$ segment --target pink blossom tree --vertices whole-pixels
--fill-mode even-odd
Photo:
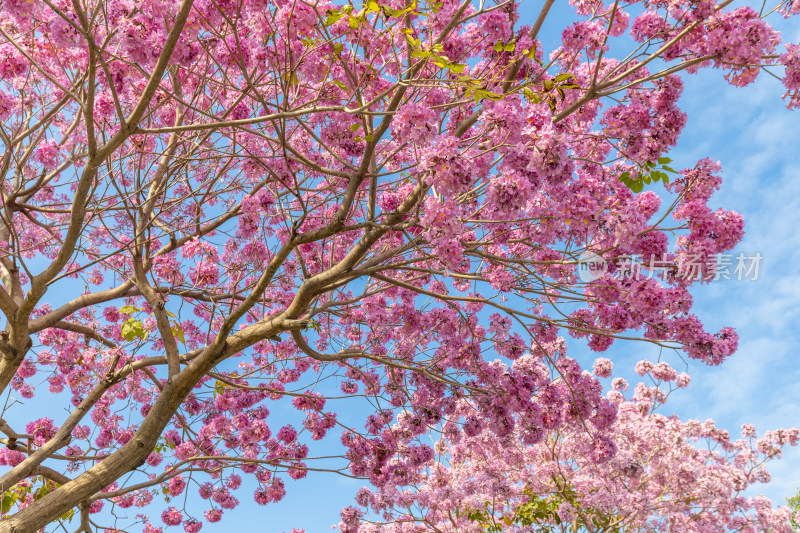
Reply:
[[[513,441],[537,451],[559,431],[576,464],[611,462],[625,428],[613,424],[622,403],[603,397],[600,383],[566,355],[562,333],[586,339],[590,349],[603,352],[619,337],[676,349],[710,365],[719,364],[737,348],[733,329],[707,332],[692,311],[691,286],[714,279],[714,255],[731,249],[743,236],[742,216],[706,205],[720,182],[720,167],[708,159],[674,170],[666,153],[676,144],[687,116],[678,108],[682,72],[717,67],[733,85],[750,84],[761,71],[781,67],[789,107],[800,106],[800,46],[784,45],[765,17],[798,14],[800,3],[783,1],[771,11],[729,7],[731,0],[572,1],[578,21],[563,30],[560,47],[546,51],[538,38],[555,0],[537,1],[533,15],[512,2],[370,0],[362,6],[312,0],[55,1],[0,0],[0,173],[2,177],[0,389],[41,403],[42,409],[2,413],[2,532],[33,532],[55,521],[77,521],[81,531],[114,530],[100,510],[142,508],[137,527],[149,532],[180,524],[189,533],[219,519],[246,497],[264,505],[282,499],[290,481],[312,470],[331,470],[365,479],[399,506],[404,488],[436,464],[437,453],[423,438],[436,433]],[[342,437],[344,468],[314,458],[310,446],[333,430]],[[204,515],[192,516],[174,500],[156,512],[152,499],[190,494],[209,501]],[[574,268],[589,251],[607,262],[603,274],[583,284]],[[345,424],[340,414],[360,398],[372,411],[361,424]],[[296,412],[292,424],[269,412],[285,402]],[[637,432],[659,422],[622,417]],[[358,527],[359,513],[347,509],[343,529]],[[684,426],[673,420],[665,431],[682,434]],[[258,486],[245,495],[242,476]]]
[[[630,399],[624,398],[629,384],[617,377],[607,397],[617,409],[608,411],[602,434],[595,432],[601,425],[592,419],[590,432],[580,425],[563,425],[548,431],[533,445],[524,425],[502,440],[489,431],[445,431],[437,444],[438,458],[408,486],[383,485],[376,490],[362,488],[356,498],[361,507],[351,507],[343,516],[342,531],[374,532],[379,531],[546,532],[707,532],[746,531],[772,533],[792,533],[792,506],[776,508],[764,496],[748,497],[743,494],[752,484],[770,481],[765,462],[780,457],[782,446],[799,444],[800,429],[771,431],[758,438],[752,425],[743,425],[740,439],[732,440],[729,432],[716,427],[713,421],[682,421],[653,412],[665,402],[668,391],[684,386],[673,371],[664,379],[654,367],[651,374],[658,386],[637,385]],[[666,363],[659,363],[662,373],[671,369]],[[462,407],[468,413],[471,409],[465,400]],[[559,384],[565,390],[569,377]]]

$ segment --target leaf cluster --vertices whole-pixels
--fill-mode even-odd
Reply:
[[[673,161],[667,157],[659,157],[656,162],[647,162],[638,166],[636,178],[632,178],[630,170],[621,173],[618,179],[626,185],[632,192],[639,193],[644,190],[644,186],[661,182],[665,184],[669,184],[669,177],[668,173],[677,174],[679,173],[667,164]]]

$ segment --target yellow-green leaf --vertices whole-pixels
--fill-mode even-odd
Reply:
[[[2,498],[2,502],[0,505],[0,511],[1,509],[3,514],[8,513],[11,507],[13,502],[9,493],[5,493]]]
[[[339,21],[344,15],[340,10],[328,10],[327,15],[323,23],[327,26],[329,26]]]
[[[531,102],[536,104],[541,103],[541,99],[538,94],[537,95],[534,91],[527,87],[523,88],[523,93],[526,98]]]

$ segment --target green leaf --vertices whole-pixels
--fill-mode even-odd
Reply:
[[[146,339],[149,334],[149,332],[144,329],[143,324],[140,320],[134,320],[133,318],[129,318],[122,326],[121,331],[121,335],[125,340],[130,341],[136,338]]]
[[[534,91],[527,87],[523,88],[523,93],[526,98],[531,102],[536,104],[541,103],[541,99],[538,94],[537,95]]]
[[[504,95],[485,90],[476,90],[476,94],[480,94],[480,97],[485,98],[496,101],[503,100]]]
[[[372,135],[365,135],[364,139],[369,142],[373,141],[374,140],[374,136]]]
[[[1,509],[3,514],[8,513],[11,507],[13,502],[9,493],[8,492],[3,495],[2,503],[0,505],[0,511]]]
[[[672,167],[665,165],[663,165],[662,169],[672,173],[676,174],[679,173],[672,168]]]
[[[402,10],[396,11],[395,10],[394,15],[400,17],[415,10],[417,6],[417,4],[416,0],[413,0],[409,6]]]
[[[564,73],[557,75],[554,79],[555,82],[559,82],[568,80],[569,79],[575,79],[574,75],[570,73]]]
[[[477,521],[484,521],[484,515],[482,511],[478,510],[475,510],[468,512],[467,517],[469,520],[474,522]]]
[[[348,22],[351,29],[358,29],[359,25],[359,21],[356,17],[352,16],[348,16]]]
[[[413,38],[410,34],[406,34],[406,40],[410,46],[414,47],[418,47],[421,46],[421,41],[418,39]]]
[[[120,308],[119,311],[124,314],[132,314],[138,311],[142,311],[139,308],[128,305],[127,305]]]
[[[466,65],[464,64],[450,64],[446,67],[451,71],[452,71],[456,73],[462,73],[466,67]]]
[[[670,158],[666,157],[661,157],[657,159],[658,163],[663,165],[666,164],[670,163],[672,161]]]
[[[515,49],[516,43],[512,41],[511,43],[507,44],[503,47],[503,51],[508,52],[513,52]]]
[[[625,179],[630,177],[630,172],[628,171],[624,171],[626,172],[621,173],[619,179],[623,181],[625,180]]]
[[[34,500],[39,500],[50,492],[49,488],[47,485],[43,485],[42,487],[37,490],[34,494]]]
[[[338,55],[338,54],[342,52],[343,48],[343,44],[338,42],[333,44],[334,53]],[[334,83],[338,82],[334,79]],[[339,82],[337,83],[341,83],[343,82]],[[346,88],[346,87],[347,86],[343,87]]]
[[[121,334],[122,338],[128,341],[132,341],[135,337],[132,326],[128,321],[122,325]]]
[[[176,322],[172,326],[171,330],[172,328],[173,333],[178,339],[181,343],[185,344],[185,337],[184,333],[180,324]]]
[[[327,26],[329,26],[339,21],[344,15],[341,10],[328,10],[327,15],[323,23]]]
[[[503,51],[504,46],[503,42],[498,40],[494,45],[493,48],[495,51],[499,52]]]
[[[351,124],[350,129],[353,132],[357,131],[361,126],[359,125],[361,124],[356,123],[352,125]]]

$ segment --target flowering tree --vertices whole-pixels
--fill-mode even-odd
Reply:
[[[795,495],[787,499],[788,507],[793,514],[791,521],[792,531],[797,531],[800,526],[800,489],[795,494]]]
[[[532,445],[524,427],[515,430],[509,438],[499,440],[489,432],[447,431],[437,444],[440,460],[415,480],[414,491],[405,487],[384,485],[373,491],[362,487],[356,500],[364,509],[352,507],[345,511],[342,530],[380,531],[383,522],[399,525],[393,531],[542,532],[655,532],[754,531],[791,533],[792,500],[789,507],[774,509],[764,496],[744,497],[741,493],[754,483],[770,480],[763,463],[780,456],[783,445],[798,445],[800,429],[771,431],[758,440],[753,425],[742,426],[742,438],[733,441],[727,431],[717,428],[713,422],[684,421],[654,413],[670,392],[662,385],[683,387],[688,382],[664,362],[654,365],[645,361],[638,370],[643,374],[650,374],[661,387],[638,384],[629,401],[623,396],[629,385],[623,378],[616,378],[608,397],[617,408],[615,417],[601,439],[579,426],[563,426],[548,431]],[[608,378],[609,360],[600,358],[595,366],[595,376]],[[530,365],[525,355],[515,361],[514,366]],[[565,389],[570,377],[559,385]]]
[[[603,464],[614,457],[617,403],[602,396],[600,383],[566,356],[561,333],[587,339],[590,349],[604,352],[616,338],[639,338],[716,366],[736,349],[737,335],[730,327],[711,334],[691,312],[690,286],[714,279],[714,255],[731,249],[744,234],[741,215],[706,205],[720,181],[720,168],[708,159],[677,171],[667,156],[687,119],[678,107],[682,72],[714,66],[734,85],[747,85],[763,70],[783,65],[788,106],[800,106],[800,46],[782,44],[764,17],[798,14],[800,2],[783,2],[770,12],[705,0],[573,1],[577,22],[564,29],[561,47],[546,51],[537,39],[555,0],[545,0],[524,13],[515,2],[369,0],[360,6],[313,0],[54,1],[0,0],[0,126],[2,186],[0,388],[23,398],[47,398],[35,412],[9,408],[2,421],[2,531],[35,531],[56,520],[79,523],[82,531],[123,527],[101,511],[143,507],[139,527],[150,532],[181,524],[191,533],[237,506],[244,474],[258,487],[248,495],[263,505],[283,498],[286,480],[320,468],[365,478],[390,499],[436,464],[436,452],[422,435],[489,435],[535,448],[559,431],[593,451],[574,460]],[[344,466],[313,459],[308,446],[335,428],[346,450]],[[151,517],[153,496],[173,498],[187,491],[209,500],[203,518],[173,505]],[[608,262],[594,280],[581,284],[574,265],[588,251]],[[372,409],[363,425],[343,424],[342,407],[361,398]],[[294,423],[269,412],[275,402],[294,406]],[[360,519],[348,509],[342,528],[352,528]],[[654,191],[665,186],[669,205]]]

